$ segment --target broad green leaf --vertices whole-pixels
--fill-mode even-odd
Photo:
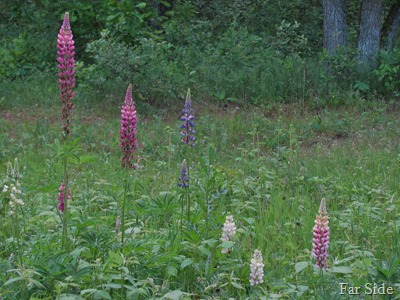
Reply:
[[[336,267],[333,267],[331,270],[332,273],[346,274],[350,274],[353,273],[352,269],[350,267],[344,266],[340,266]]]
[[[231,284],[232,286],[238,289],[243,289],[244,291],[244,287],[241,285],[237,283],[232,281]]]
[[[166,293],[162,299],[179,300],[182,295],[184,295],[184,293],[179,290],[174,290],[176,291],[168,292],[167,295]]]
[[[177,275],[177,270],[176,268],[172,266],[168,266],[167,269],[167,275],[176,277]]]
[[[83,300],[85,299],[81,297],[81,296],[69,294],[61,294],[60,296],[55,299],[59,300]]]
[[[299,273],[308,267],[309,263],[305,261],[300,262],[296,263],[295,268],[295,273]]]
[[[222,247],[226,249],[233,247],[234,243],[233,241],[225,241],[223,242],[222,243]]]
[[[112,298],[108,292],[103,290],[98,290],[94,293],[95,295],[96,296],[100,297],[104,299],[112,300]]]
[[[186,259],[182,261],[181,265],[181,269],[183,269],[187,266],[191,265],[192,264],[192,260],[190,258],[186,258]]]

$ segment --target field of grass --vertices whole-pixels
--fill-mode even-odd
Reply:
[[[208,104],[193,97],[197,145],[191,148],[180,142],[179,116],[185,99],[177,99],[176,106],[156,110],[134,96],[138,117],[139,167],[135,170],[121,169],[119,143],[120,109],[126,92],[94,93],[78,89],[72,121],[72,140],[78,139],[70,154],[70,186],[72,197],[69,202],[68,235],[69,252],[62,244],[62,215],[57,208],[58,189],[64,177],[61,140],[60,106],[57,87],[44,82],[9,87],[0,94],[0,299],[329,299],[400,299],[399,183],[400,171],[400,110],[395,106],[379,102],[368,102],[334,109],[292,105],[272,105],[267,108]],[[323,272],[317,268],[311,254],[314,222],[322,198],[326,198],[330,221],[329,268]],[[7,163],[18,159],[23,204],[11,215],[8,194],[1,191],[10,180],[7,176]],[[264,267],[264,283],[253,287],[249,283],[251,257],[256,248],[262,252]],[[222,228],[228,214],[232,214],[237,228],[233,243],[221,241]],[[124,197],[126,201],[125,242],[121,244],[121,232],[115,228]],[[183,159],[188,161],[190,186],[187,190],[177,186]],[[358,294],[349,295],[350,288],[339,295],[346,282],[348,287],[361,287]],[[220,253],[224,247],[233,247],[229,253]]]

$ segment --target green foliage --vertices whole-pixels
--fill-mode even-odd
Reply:
[[[159,104],[172,101],[181,96],[182,90],[186,90],[189,85],[202,98],[216,98],[220,101],[242,102],[249,101],[255,104],[260,104],[267,100],[278,101],[289,101],[296,98],[305,97],[309,90],[305,90],[304,74],[305,70],[305,62],[295,55],[282,58],[275,54],[274,50],[266,46],[262,38],[249,33],[246,28],[239,28],[233,26],[215,42],[201,45],[191,43],[178,47],[166,42],[156,42],[151,39],[142,39],[139,47],[133,48],[126,44],[118,42],[106,32],[102,33],[102,38],[88,45],[87,51],[94,57],[95,64],[81,70],[93,84],[103,84],[109,81],[134,82],[136,90],[151,103]],[[310,69],[310,72],[317,72],[320,70]]]
[[[374,71],[374,75],[378,78],[379,83],[380,83],[378,88],[380,92],[387,95],[394,96],[398,97],[399,95],[397,88],[400,83],[400,66],[399,68],[400,60],[400,49],[396,49],[391,52],[382,51],[380,54],[380,63],[378,69]]]
[[[275,49],[283,56],[294,55],[296,54],[302,56],[306,56],[310,51],[308,44],[307,38],[299,33],[300,24],[296,21],[292,24],[284,20],[283,20],[277,28],[276,38],[273,44]]]

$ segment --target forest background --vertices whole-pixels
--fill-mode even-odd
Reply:
[[[140,98],[152,106],[163,106],[178,98],[183,98],[188,86],[199,99],[224,103],[253,104],[267,107],[277,102],[309,102],[311,106],[338,105],[372,97],[395,101],[398,95],[400,53],[398,46],[397,34],[400,23],[400,1],[377,0],[359,1],[296,1],[252,1],[248,0],[194,1],[121,1],[109,0],[87,1],[15,1],[8,2],[2,1],[0,5],[0,77],[2,81],[37,79],[42,82],[47,78],[54,80],[56,64],[54,50],[57,33],[64,12],[69,10],[76,47],[78,85],[102,92],[116,90],[117,86],[132,82]]]

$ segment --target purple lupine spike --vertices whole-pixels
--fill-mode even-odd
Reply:
[[[321,201],[319,211],[316,217],[315,221],[315,225],[313,229],[313,251],[312,249],[313,256],[316,261],[316,266],[324,270],[328,268],[328,262],[327,264],[329,241],[330,232],[329,229],[329,217],[327,211],[326,204],[326,200],[324,197]]]
[[[191,98],[190,89],[188,89],[188,90],[185,103],[182,112],[180,119],[183,122],[180,127],[182,129],[181,133],[182,137],[182,143],[187,144],[193,146],[195,145],[195,136],[194,138],[195,130],[192,128],[195,127],[195,123],[193,122],[194,118],[193,114]]]
[[[118,235],[119,231],[121,225],[121,221],[120,216],[117,216],[115,227],[115,230]]]
[[[135,108],[132,96],[132,84],[130,84],[127,90],[124,104],[121,110],[121,122],[120,139],[120,143],[119,147],[121,148],[123,155],[121,161],[122,167],[127,168],[135,168],[134,159],[134,153],[137,149],[136,129],[137,123],[136,109]]]
[[[61,212],[64,212],[65,198],[64,192],[65,188],[64,182],[61,182],[60,189],[59,187],[58,200],[59,203],[57,207]],[[68,199],[71,199],[71,191],[72,190],[68,189]]]
[[[178,184],[176,184],[180,187],[187,188],[189,187],[189,179],[187,173],[187,164],[185,158],[182,163],[181,172],[181,174],[179,178],[178,179]]]
[[[63,130],[66,135],[69,135],[71,121],[70,116],[74,106],[72,102],[75,95],[74,89],[75,85],[74,73],[75,74],[74,44],[72,32],[70,26],[69,14],[67,11],[64,16],[64,20],[59,32],[57,42],[57,57],[59,73],[58,74],[59,78],[60,96],[62,103],[62,109],[61,118],[63,122]]]

